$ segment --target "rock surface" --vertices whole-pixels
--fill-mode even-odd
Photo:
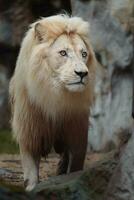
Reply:
[[[30,194],[26,194],[23,190],[22,185],[22,174],[20,166],[20,161],[18,156],[9,155],[1,156],[0,161],[1,170],[0,177],[0,199],[3,200],[8,199],[10,195],[12,199],[16,200],[23,199],[36,199],[40,200],[44,199],[57,200],[98,200],[103,200],[103,196],[107,186],[108,182],[109,182],[114,170],[116,167],[119,159],[114,151],[106,154],[97,154],[87,155],[85,165],[85,171],[78,172],[67,175],[60,176],[54,177],[54,167],[56,170],[56,166],[52,164],[57,164],[58,158],[52,156],[45,162],[42,159],[41,166],[41,175],[40,173],[41,180],[46,178],[46,180],[38,184],[34,190]],[[43,172],[42,168],[45,163],[45,172]],[[53,177],[49,178],[47,176],[53,176]]]
[[[102,0],[104,1],[92,0],[88,1],[72,0],[72,7],[73,15],[81,16],[85,19],[90,22],[91,41],[95,50],[98,60],[101,66],[101,75],[98,75],[96,83],[95,94],[96,92],[96,100],[94,108],[92,110],[92,116],[90,120],[91,124],[89,131],[89,142],[93,150],[101,150],[105,148],[107,144],[111,142],[116,145],[118,145],[119,140],[119,135],[124,134],[131,132],[131,127],[132,123],[131,119],[132,101],[132,62],[134,55],[133,49],[134,17],[134,0]]]
[[[104,199],[109,200],[134,200],[134,134],[133,134],[125,150],[122,155],[119,163],[110,181],[106,194]]]

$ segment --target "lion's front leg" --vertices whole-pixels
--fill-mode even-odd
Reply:
[[[21,145],[20,144],[20,149],[21,159],[24,175],[24,184],[26,191],[30,191],[35,187],[39,180],[39,163],[40,159],[39,157],[35,157],[30,153],[23,149]]]
[[[69,160],[68,173],[78,171],[83,169],[86,152],[87,148],[88,136],[88,115],[83,115],[85,116],[78,116],[72,120],[68,121],[68,122],[65,126],[66,130],[65,128],[66,133],[65,135],[67,143],[69,155]]]
[[[81,150],[80,154],[76,152],[72,153],[73,152],[70,152],[69,159],[68,174],[69,173],[77,171],[83,170],[84,163],[86,152],[84,149],[83,153]]]

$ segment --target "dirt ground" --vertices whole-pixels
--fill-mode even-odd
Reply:
[[[22,186],[23,184],[23,176],[21,164],[20,157],[20,155],[6,154],[0,154],[0,180],[4,181],[5,183],[13,185],[17,185]],[[50,155],[46,160],[44,159],[41,160],[40,167],[40,181],[46,180],[50,177],[52,176],[56,176],[56,172],[57,166],[59,159],[58,155],[54,154],[50,154]],[[96,161],[101,159],[104,155],[103,154],[99,154],[93,153],[95,154],[89,154],[89,152],[86,156],[84,168],[86,169],[91,164]]]

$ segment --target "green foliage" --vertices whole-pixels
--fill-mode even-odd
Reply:
[[[9,130],[0,130],[0,153],[7,153],[14,154],[19,152],[18,146],[15,142],[12,137],[11,131]]]

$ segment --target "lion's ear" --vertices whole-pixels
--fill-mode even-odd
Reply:
[[[37,41],[42,42],[44,39],[45,35],[45,31],[43,25],[40,23],[36,23],[35,26],[35,37],[39,40]]]

